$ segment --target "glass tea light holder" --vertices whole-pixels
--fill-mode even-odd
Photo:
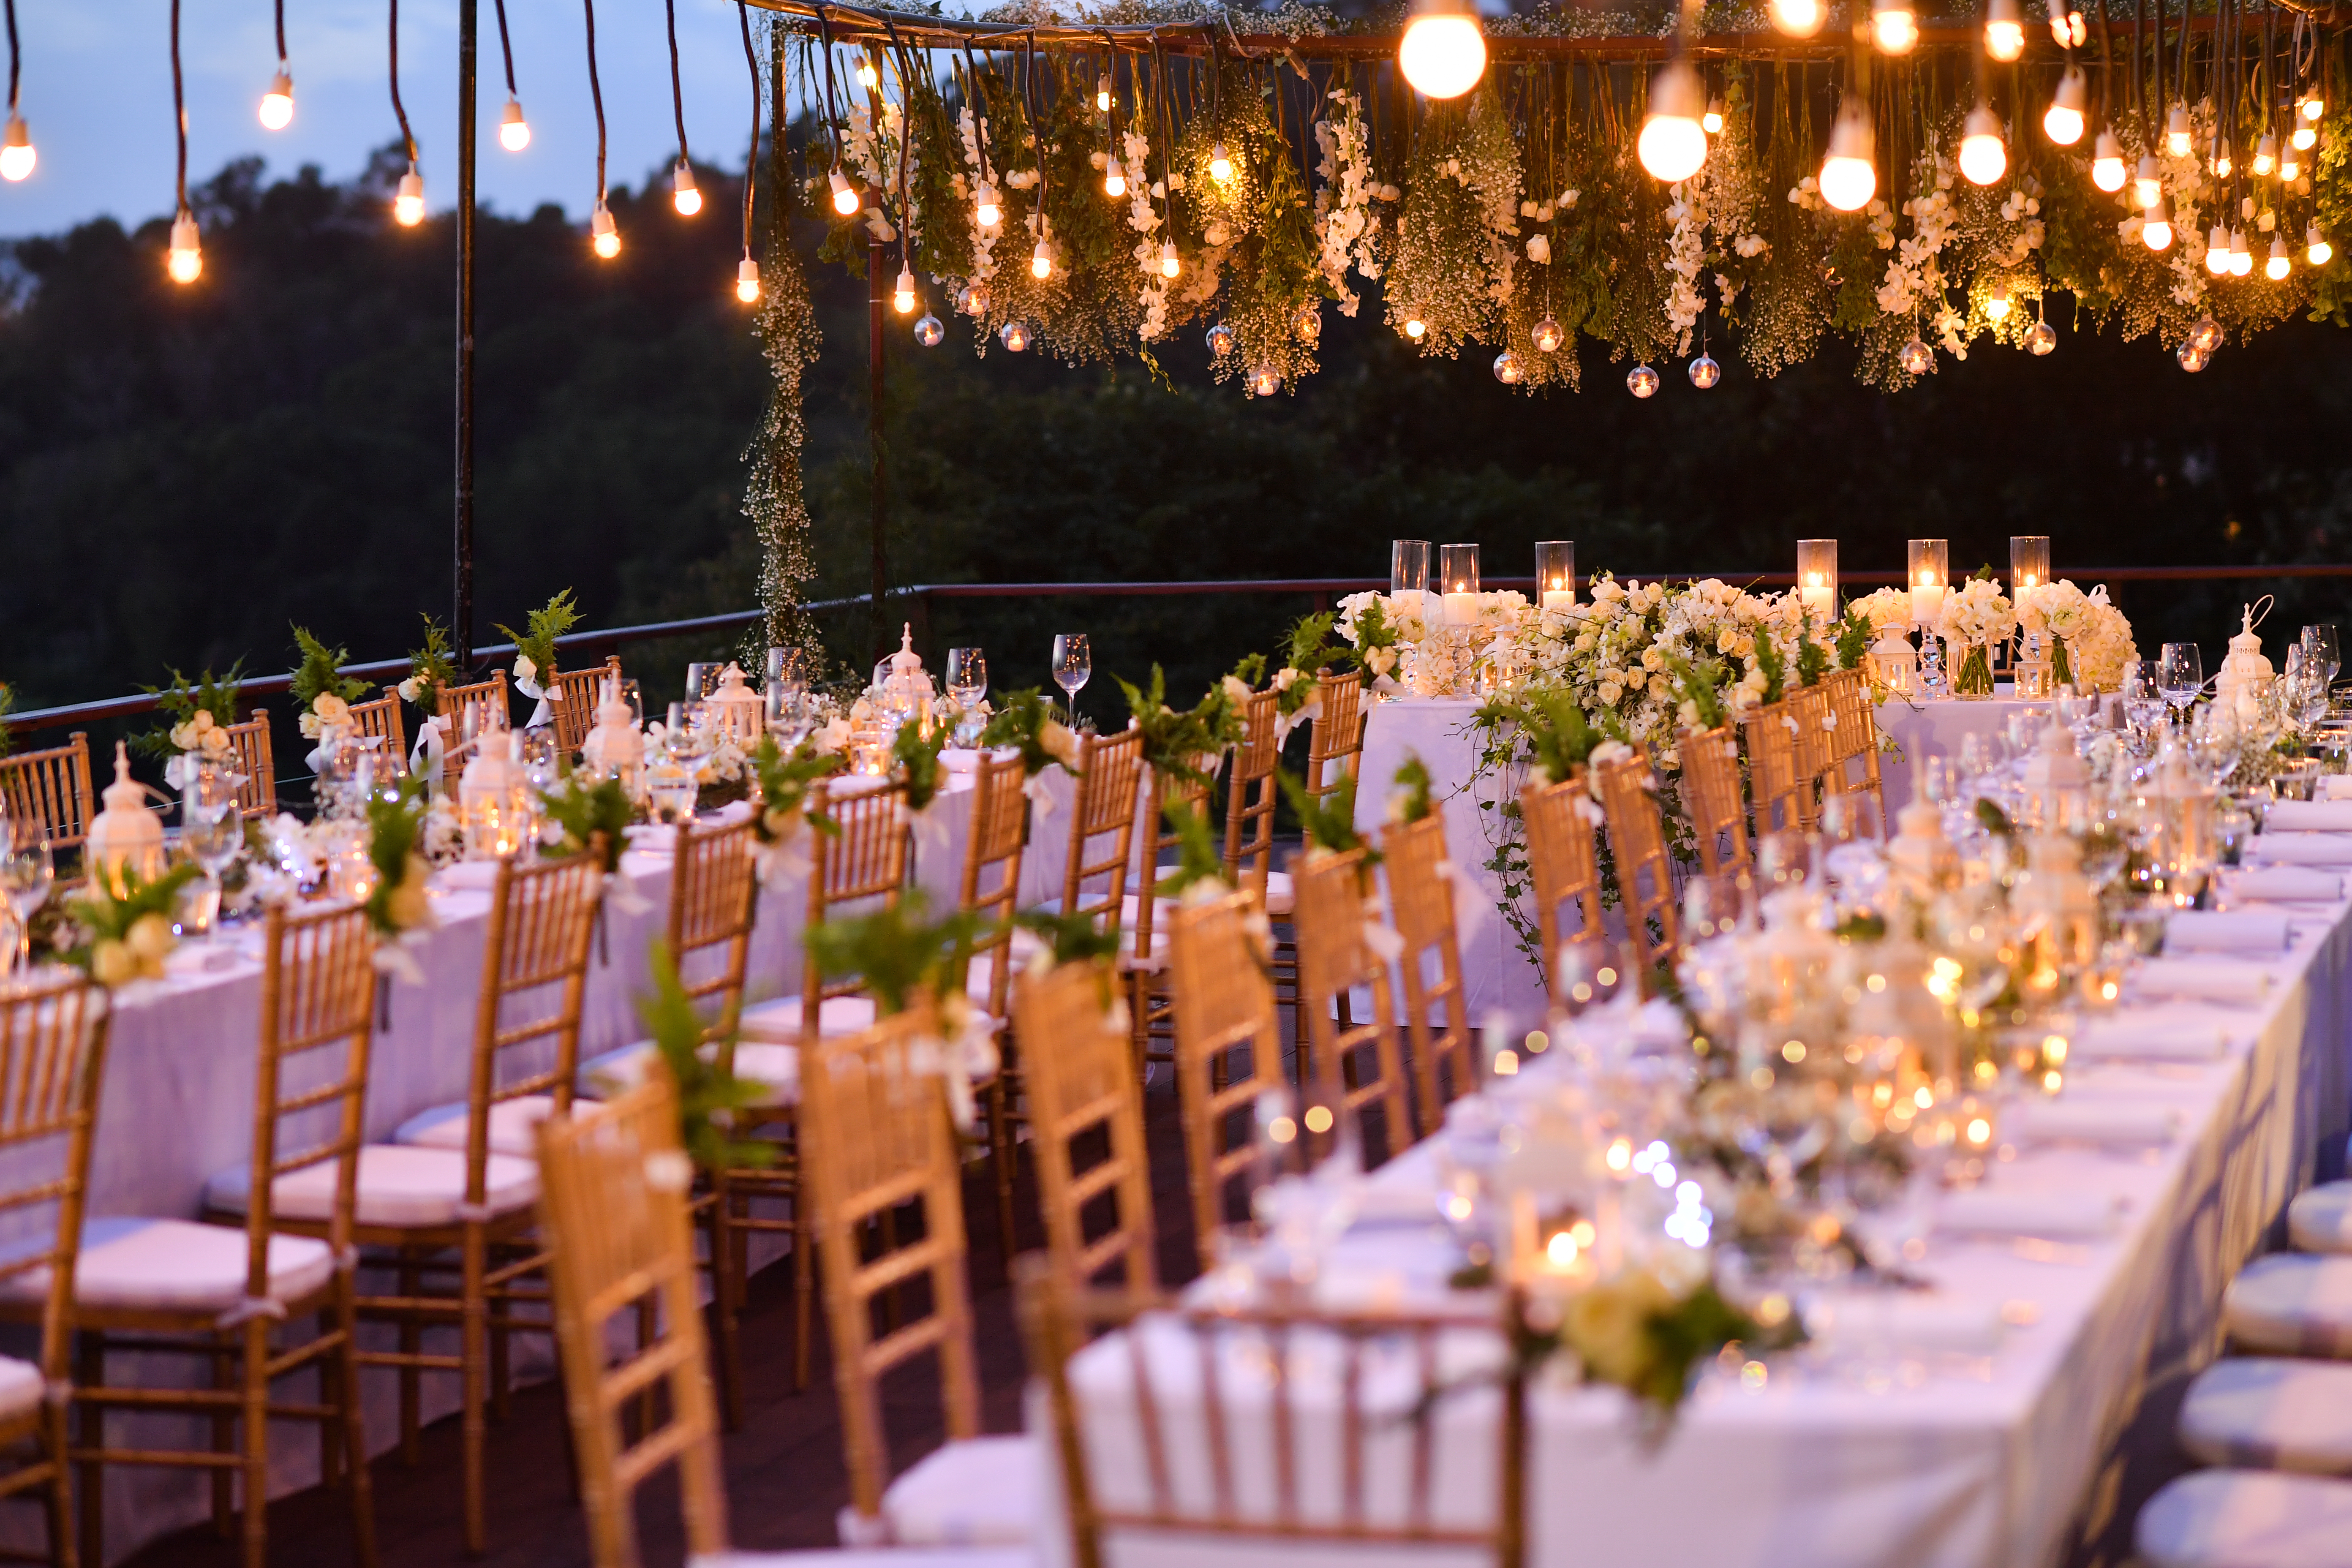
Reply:
[[[1538,594],[1538,608],[1545,610],[1567,610],[1575,605],[1575,546],[1573,541],[1549,541],[1536,542],[1536,574]]]
[[[1807,611],[1829,622],[1837,618],[1838,586],[1837,542],[1833,539],[1801,539],[1797,544],[1797,583],[1801,602]]]
[[[1941,539],[1916,539],[1906,542],[1906,581],[1909,590],[1914,625],[1934,626],[1939,620],[1941,607],[1949,587],[1948,542]]]
[[[2045,585],[2051,581],[2050,562],[2050,541],[2048,536],[2012,536],[2010,541],[2011,566],[2011,597],[2014,602],[2026,591]]]
[[[1428,541],[1399,539],[1391,542],[1391,567],[1389,591],[1391,595],[1426,592],[1430,586],[1431,546]]]
[[[1480,590],[1480,546],[1475,543],[1447,543],[1439,549],[1439,579],[1445,621],[1454,625],[1472,625],[1476,621]]]

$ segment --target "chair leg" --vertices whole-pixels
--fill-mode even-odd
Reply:
[[[1005,1279],[1010,1280],[1013,1258],[1016,1249],[1013,1194],[1013,1166],[1016,1152],[1010,1124],[1003,1076],[1001,1070],[988,1090],[988,1115],[1000,1227],[1000,1257]]]
[[[810,1373],[814,1280],[814,1230],[807,1210],[804,1173],[797,1168],[792,1192],[792,1241],[795,1275],[795,1306],[794,1393],[806,1390]]]
[[[352,1510],[355,1561],[359,1568],[377,1568],[378,1558],[373,1510],[372,1479],[365,1435],[360,1370],[357,1359],[358,1314],[355,1304],[355,1284],[348,1271],[340,1278],[335,1320],[341,1337],[338,1351],[339,1409],[349,1475],[349,1503]]]
[[[212,1508],[215,1533],[224,1541],[235,1537],[235,1473],[225,1466],[212,1469]],[[215,1391],[228,1392],[238,1387],[235,1347],[225,1341],[211,1352],[212,1385]],[[225,1456],[236,1452],[236,1416],[224,1408],[211,1419],[211,1449]]]
[[[722,1169],[712,1173],[712,1198],[710,1205],[709,1254],[713,1291],[712,1318],[715,1333],[722,1426],[729,1431],[740,1430],[744,1420],[744,1396],[740,1340],[740,1323],[744,1279],[737,1266],[736,1191],[729,1173]],[[646,1332],[652,1333],[650,1298],[640,1306],[646,1318]]]
[[[46,1498],[51,1559],[55,1568],[78,1568],[68,1448],[69,1417],[65,1403],[53,1403],[47,1408],[43,1439],[52,1468]]]
[[[421,1462],[419,1434],[420,1377],[416,1366],[406,1363],[398,1369],[400,1436],[402,1461],[412,1468]],[[416,1256],[405,1246],[399,1252],[398,1269],[401,1297],[414,1300],[421,1291],[421,1276]],[[404,1315],[398,1326],[399,1350],[404,1356],[415,1357],[422,1349],[422,1325],[414,1315]]]
[[[96,1566],[104,1564],[103,1531],[103,1463],[91,1458],[78,1465],[77,1488],[79,1505],[79,1555],[84,1563]],[[82,1391],[92,1391],[104,1386],[105,1365],[104,1339],[99,1331],[82,1331],[78,1352],[77,1386]],[[103,1448],[104,1414],[102,1407],[84,1399],[75,1414],[79,1447],[95,1453]]]
[[[268,1406],[270,1320],[257,1316],[244,1324],[242,1435],[243,1442],[243,1558],[246,1568],[268,1568]]]
[[[487,1307],[484,1280],[486,1242],[478,1223],[466,1226],[462,1261],[461,1342],[460,1352],[461,1374],[464,1524],[467,1551],[479,1556],[486,1549],[484,1473],[486,1434],[486,1356]]]

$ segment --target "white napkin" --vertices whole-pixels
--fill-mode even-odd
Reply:
[[[1946,1194],[1937,1205],[1937,1228],[1942,1232],[2059,1238],[2095,1238],[2114,1235],[2125,1206],[2121,1196],[2106,1193],[2041,1188],[1979,1188]]]
[[[2188,910],[2171,913],[2166,921],[2165,951],[2169,953],[2203,952],[2283,952],[2289,942],[2288,920],[2284,914],[2254,911],[2220,912]]]
[[[461,861],[444,868],[434,875],[433,880],[445,889],[488,889],[495,884],[498,864],[495,859]]]
[[[2170,1143],[2179,1133],[2181,1118],[2177,1108],[2146,1101],[2034,1099],[2024,1101],[2003,1125],[2003,1132],[2035,1142],[2066,1142],[2142,1146]]]
[[[2324,774],[2317,780],[2317,798],[2324,801],[2352,800],[2352,774]]]
[[[2201,1000],[2227,1003],[2253,1003],[2261,1001],[2268,987],[2268,973],[2257,966],[2209,958],[2158,958],[2142,961],[2131,973],[2127,983],[2133,996],[2141,999]]]
[[[2070,1046],[2071,1059],[2212,1060],[2223,1053],[2228,1044],[2227,1031],[2216,1022],[2166,1017],[2146,1011],[2126,1015],[2116,1015],[2094,1020],[2074,1037]]]
[[[675,855],[676,827],[671,824],[632,824],[624,829],[628,851],[639,854],[668,857]]]
[[[2265,831],[2307,831],[2338,833],[2352,832],[2352,799],[2326,799],[2308,801],[2280,800],[2270,804],[2263,819]]]
[[[2326,832],[2264,832],[2253,839],[2252,851],[2255,863],[2335,867],[2352,866],[2352,835]],[[2274,803],[2273,811],[2277,805],[2298,803]]]
[[[2232,900],[2334,901],[2343,898],[2343,878],[2339,873],[2288,865],[2270,867],[2254,867],[2224,873],[2224,890]]]
[[[2000,1304],[1935,1293],[1888,1290],[1825,1292],[1805,1301],[1804,1319],[1808,1332],[1833,1353],[1887,1352],[1988,1354],[2000,1348],[2003,1329]]]

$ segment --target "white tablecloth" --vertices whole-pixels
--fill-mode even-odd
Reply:
[[[2048,713],[2050,704],[2020,702],[2009,694],[2012,689],[2003,681],[1990,699],[1966,700],[1949,698],[1923,703],[1892,697],[1876,708],[1878,728],[1899,746],[1899,755],[1882,752],[1881,767],[1885,797],[1890,819],[1912,796],[1918,768],[1927,755],[1958,756],[1966,734],[2005,734],[2010,716],[2033,708]]]

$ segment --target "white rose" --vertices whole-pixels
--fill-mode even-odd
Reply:
[[[535,681],[538,671],[535,663],[527,657],[518,654],[512,671],[513,679],[519,682],[527,681]]]
[[[422,683],[419,677],[413,675],[399,683],[397,689],[400,696],[405,700],[413,704],[420,702],[422,689]]]
[[[190,721],[173,727],[170,732],[170,742],[180,751],[184,752],[194,749],[197,743],[197,731],[194,721]]]
[[[350,712],[348,702],[333,692],[320,692],[312,702],[312,712],[322,724],[342,724],[349,721]]]
[[[1244,707],[1252,694],[1251,689],[1247,683],[1236,676],[1228,674],[1221,682],[1221,689],[1228,700],[1237,709]]]
[[[1273,689],[1278,692],[1287,692],[1297,679],[1300,672],[1294,668],[1286,668],[1276,672],[1272,682]]]
[[[1525,247],[1529,260],[1538,265],[1549,264],[1551,254],[1548,237],[1540,233],[1528,238]]]

